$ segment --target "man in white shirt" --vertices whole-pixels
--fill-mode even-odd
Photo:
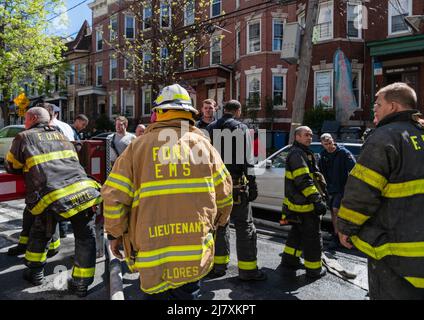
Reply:
[[[136,136],[126,131],[128,124],[128,119],[123,116],[118,116],[115,120],[115,127],[116,133],[112,134],[107,137],[111,139],[111,147],[110,158],[113,163]]]

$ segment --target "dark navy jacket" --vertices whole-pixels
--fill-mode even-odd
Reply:
[[[324,176],[326,180],[328,193],[344,193],[344,189],[349,173],[352,169],[356,163],[355,159],[353,155],[350,151],[343,147],[337,145],[336,150],[332,153],[327,152],[325,149],[320,153],[320,159],[318,164],[320,171]]]

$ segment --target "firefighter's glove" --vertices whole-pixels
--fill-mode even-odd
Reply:
[[[325,215],[327,211],[327,207],[325,203],[326,202],[321,201],[317,201],[319,202],[314,203],[314,209],[316,214],[320,216],[323,215]]]
[[[248,194],[248,200],[249,202],[253,201],[258,197],[258,193],[257,186],[256,182],[252,183],[249,183]]]

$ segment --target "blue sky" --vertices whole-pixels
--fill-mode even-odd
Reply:
[[[87,5],[95,0],[87,0],[84,2],[84,0],[64,0],[64,7],[57,7],[54,14],[53,12],[50,17],[60,14],[60,15],[51,21],[50,29],[49,30],[51,34],[62,36],[68,36],[72,34],[72,37],[75,37],[84,20],[87,20],[91,27],[91,11]],[[79,6],[66,12],[65,11],[77,5]],[[79,3],[83,2],[82,4]]]

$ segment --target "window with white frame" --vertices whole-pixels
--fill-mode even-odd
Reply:
[[[350,38],[358,39],[362,38],[362,4],[360,3],[354,3],[350,2],[348,3],[347,4],[347,36]]]
[[[355,98],[357,102],[358,108],[362,108],[361,103],[361,85],[362,83],[361,70],[352,70],[352,87]]]
[[[236,0],[236,8],[237,10],[240,6],[240,0]]]
[[[119,16],[115,15],[110,18],[110,41],[114,41],[117,37],[118,27],[118,17]]]
[[[318,41],[332,39],[333,37],[333,3],[331,0],[330,2],[320,3],[319,6],[319,11],[317,25],[315,26],[317,34],[317,39]]]
[[[98,62],[100,63],[96,63],[96,86],[100,86],[102,85],[103,77],[103,67],[102,62]]]
[[[116,79],[118,75],[117,74],[118,70],[117,63],[117,59],[115,58],[110,58],[110,76],[109,80]]]
[[[272,50],[275,51],[280,51],[282,50],[283,36],[283,31],[284,21],[281,19],[273,19],[273,45]]]
[[[165,47],[161,47],[160,50],[160,67],[162,71],[165,71],[169,56],[168,50],[169,49]]]
[[[388,4],[389,10],[388,9],[389,23],[389,34],[395,34],[409,32],[409,28],[405,22],[404,18],[412,14],[412,0],[389,0]]]
[[[246,103],[248,108],[260,109],[260,91],[261,83],[260,74],[253,74],[255,75],[251,75],[247,76],[246,80],[247,94],[247,101]]]
[[[100,30],[96,30],[96,51],[101,51],[103,46],[103,32]]]
[[[235,80],[236,84],[236,98],[239,102],[241,97],[240,90],[240,78],[238,78]]]
[[[125,58],[124,61],[125,65],[124,66],[124,77],[125,79],[129,79],[133,77],[133,64],[131,59]]]
[[[186,41],[184,49],[184,69],[186,70],[193,69],[194,67],[194,57],[195,53],[194,48],[194,43],[191,41]]]
[[[134,39],[135,35],[135,17],[131,15],[125,15],[125,37],[128,39]]]
[[[145,72],[151,71],[152,63],[152,57],[151,50],[149,49],[147,49],[143,51],[143,67]]]
[[[213,36],[211,40],[211,46],[210,53],[211,59],[210,64],[212,65],[221,63],[222,48],[222,44],[221,37],[219,36]]]
[[[193,24],[195,20],[195,5],[194,0],[187,0],[184,10],[184,24],[185,26]]]
[[[162,0],[160,4],[160,15],[161,27],[165,27],[164,28],[172,26],[171,25],[171,8],[169,3],[168,0]]]
[[[125,113],[124,113],[127,118],[134,118],[134,103],[135,97],[133,92],[125,92],[124,96],[125,108]]]
[[[221,13],[221,0],[212,0],[211,3],[211,17],[215,17],[220,15]]]
[[[316,71],[314,77],[314,106],[321,105],[325,108],[331,108],[333,105],[333,70],[324,70],[322,71]]]
[[[272,78],[272,82],[273,90],[272,95],[273,107],[277,109],[280,108],[285,108],[286,106],[286,78],[284,74],[273,74]]]
[[[151,89],[150,87],[146,87],[142,89],[142,112],[143,116],[150,116],[151,112],[152,104],[152,94]]]
[[[78,84],[80,85],[84,85],[86,84],[87,76],[87,65],[85,64],[78,64]]]
[[[150,5],[143,8],[143,29],[145,30],[151,28],[152,22],[152,8]]]
[[[236,32],[236,59],[239,59],[240,58],[241,46],[241,38],[240,36],[241,34],[239,29],[237,29]]]
[[[252,22],[248,22],[248,30],[247,35],[248,39],[247,40],[248,44],[247,49],[248,47],[248,52],[246,53],[251,53],[260,52],[261,50],[261,39],[260,34],[261,36],[260,25],[260,21],[256,21]]]
[[[115,117],[120,115],[120,109],[117,104],[117,96],[116,92],[113,92],[109,94],[109,112],[110,118],[115,118]]]

